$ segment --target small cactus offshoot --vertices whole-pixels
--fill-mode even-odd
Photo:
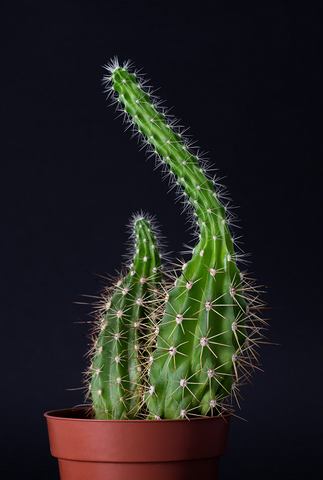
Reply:
[[[133,227],[134,255],[128,272],[120,276],[114,285],[103,292],[101,307],[98,312],[97,337],[92,348],[92,362],[89,373],[91,380],[90,387],[96,419],[113,419],[136,418],[142,414],[143,404],[143,395],[147,386],[144,381],[144,376],[149,360],[149,348],[147,340],[151,337],[152,321],[150,317],[154,318],[161,280],[161,263],[159,250],[151,222],[148,218],[142,215],[136,215],[133,221]]]
[[[143,262],[142,244],[138,244],[136,267],[139,277],[133,278],[130,273],[121,281],[111,299],[110,310],[103,317],[103,325],[95,346],[91,374],[91,391],[97,418],[136,418],[143,411],[147,418],[170,419],[218,415],[231,410],[234,398],[239,404],[239,388],[259,366],[255,348],[262,338],[261,330],[265,322],[257,315],[263,305],[253,281],[237,267],[244,257],[232,232],[235,221],[226,192],[211,172],[208,162],[195,150],[183,131],[145,84],[144,78],[133,70],[128,61],[121,66],[116,58],[105,67],[109,74],[104,77],[106,89],[129,124],[171,179],[192,219],[197,241],[190,260],[181,264],[178,273],[171,280],[171,288],[161,284],[159,258],[153,258],[150,263]],[[140,292],[140,298],[148,297],[149,313],[142,307],[138,308],[133,291]],[[133,326],[139,312],[144,317],[145,332],[137,333]],[[158,298],[155,305],[150,283],[158,283]],[[153,280],[141,285],[139,278],[143,273]],[[138,353],[133,351],[135,345],[140,345]],[[125,294],[121,293],[125,287],[130,291]],[[157,266],[158,274],[152,272]],[[164,295],[164,302],[159,302]]]

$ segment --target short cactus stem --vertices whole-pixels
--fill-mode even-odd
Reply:
[[[103,306],[98,315],[98,335],[93,348],[92,357],[92,365],[90,370],[91,382],[91,394],[96,418],[105,419],[113,419],[136,418],[140,415],[143,403],[142,393],[146,382],[143,375],[147,359],[146,346],[144,339],[150,326],[149,319],[153,291],[159,291],[161,279],[161,264],[158,246],[151,223],[145,216],[137,215],[133,221],[133,238],[135,239],[134,254],[130,271],[116,282],[113,293],[109,290],[103,294]]]

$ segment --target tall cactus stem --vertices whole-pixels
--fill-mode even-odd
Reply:
[[[143,143],[155,157],[158,163],[168,167],[168,173],[184,200],[185,207],[190,210],[198,239],[190,260],[183,264],[175,285],[168,294],[165,312],[161,322],[158,326],[157,345],[152,354],[149,383],[145,397],[151,418],[186,418],[203,415],[216,415],[229,408],[231,399],[238,396],[238,390],[255,368],[256,359],[255,348],[260,332],[257,313],[261,303],[253,285],[238,268],[237,261],[243,258],[235,249],[235,238],[230,231],[236,219],[229,208],[225,193],[217,180],[209,175],[208,164],[197,155],[179,127],[145,85],[141,76],[132,71],[128,62],[121,67],[116,59],[106,67],[109,73],[104,79],[108,93],[112,95],[119,109],[125,116],[126,120],[141,136]]]

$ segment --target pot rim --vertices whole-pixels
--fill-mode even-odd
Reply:
[[[194,422],[199,421],[212,420],[222,418],[225,420],[229,420],[232,415],[230,412],[218,415],[212,417],[208,416],[202,416],[194,418],[176,419],[113,419],[104,419],[86,418],[72,417],[60,415],[64,412],[71,412],[84,411],[89,409],[89,407],[71,407],[71,408],[52,410],[44,413],[44,417],[49,418],[54,418],[57,420],[65,421],[67,420],[71,421],[84,422],[92,422],[99,423],[97,422],[112,423],[124,423],[128,424],[133,423],[140,423],[147,422],[151,424],[163,422],[164,423],[168,422],[172,423],[181,422]]]

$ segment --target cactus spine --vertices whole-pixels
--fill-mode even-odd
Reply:
[[[92,363],[89,373],[91,380],[90,386],[96,419],[114,419],[135,418],[140,416],[143,404],[143,394],[146,387],[143,373],[147,370],[148,353],[145,339],[149,333],[151,322],[149,318],[152,302],[156,303],[156,294],[161,280],[160,257],[156,239],[152,229],[151,223],[147,217],[141,215],[134,217],[133,234],[135,241],[135,251],[132,264],[127,274],[121,277],[113,287],[104,292],[102,305],[97,323],[98,335],[92,350]]]
[[[180,129],[146,87],[139,74],[131,73],[128,62],[122,66],[115,60],[105,67],[109,73],[104,79],[107,86],[106,91],[113,94],[119,110],[125,114],[127,120],[141,136],[149,151],[154,153],[158,163],[169,166],[169,172],[184,199],[185,208],[189,208],[193,216],[198,242],[193,251],[191,260],[182,264],[181,273],[167,296],[166,308],[161,322],[157,325],[158,335],[150,370],[150,378],[145,397],[149,412],[149,418],[185,418],[202,415],[216,415],[228,408],[233,396],[237,396],[238,388],[256,367],[257,359],[254,349],[261,330],[256,324],[258,320],[257,311],[261,306],[254,288],[237,266],[238,255],[234,248],[235,241],[230,230],[234,217],[227,207],[223,190],[209,174],[206,162],[193,153],[190,143],[183,136]]]

